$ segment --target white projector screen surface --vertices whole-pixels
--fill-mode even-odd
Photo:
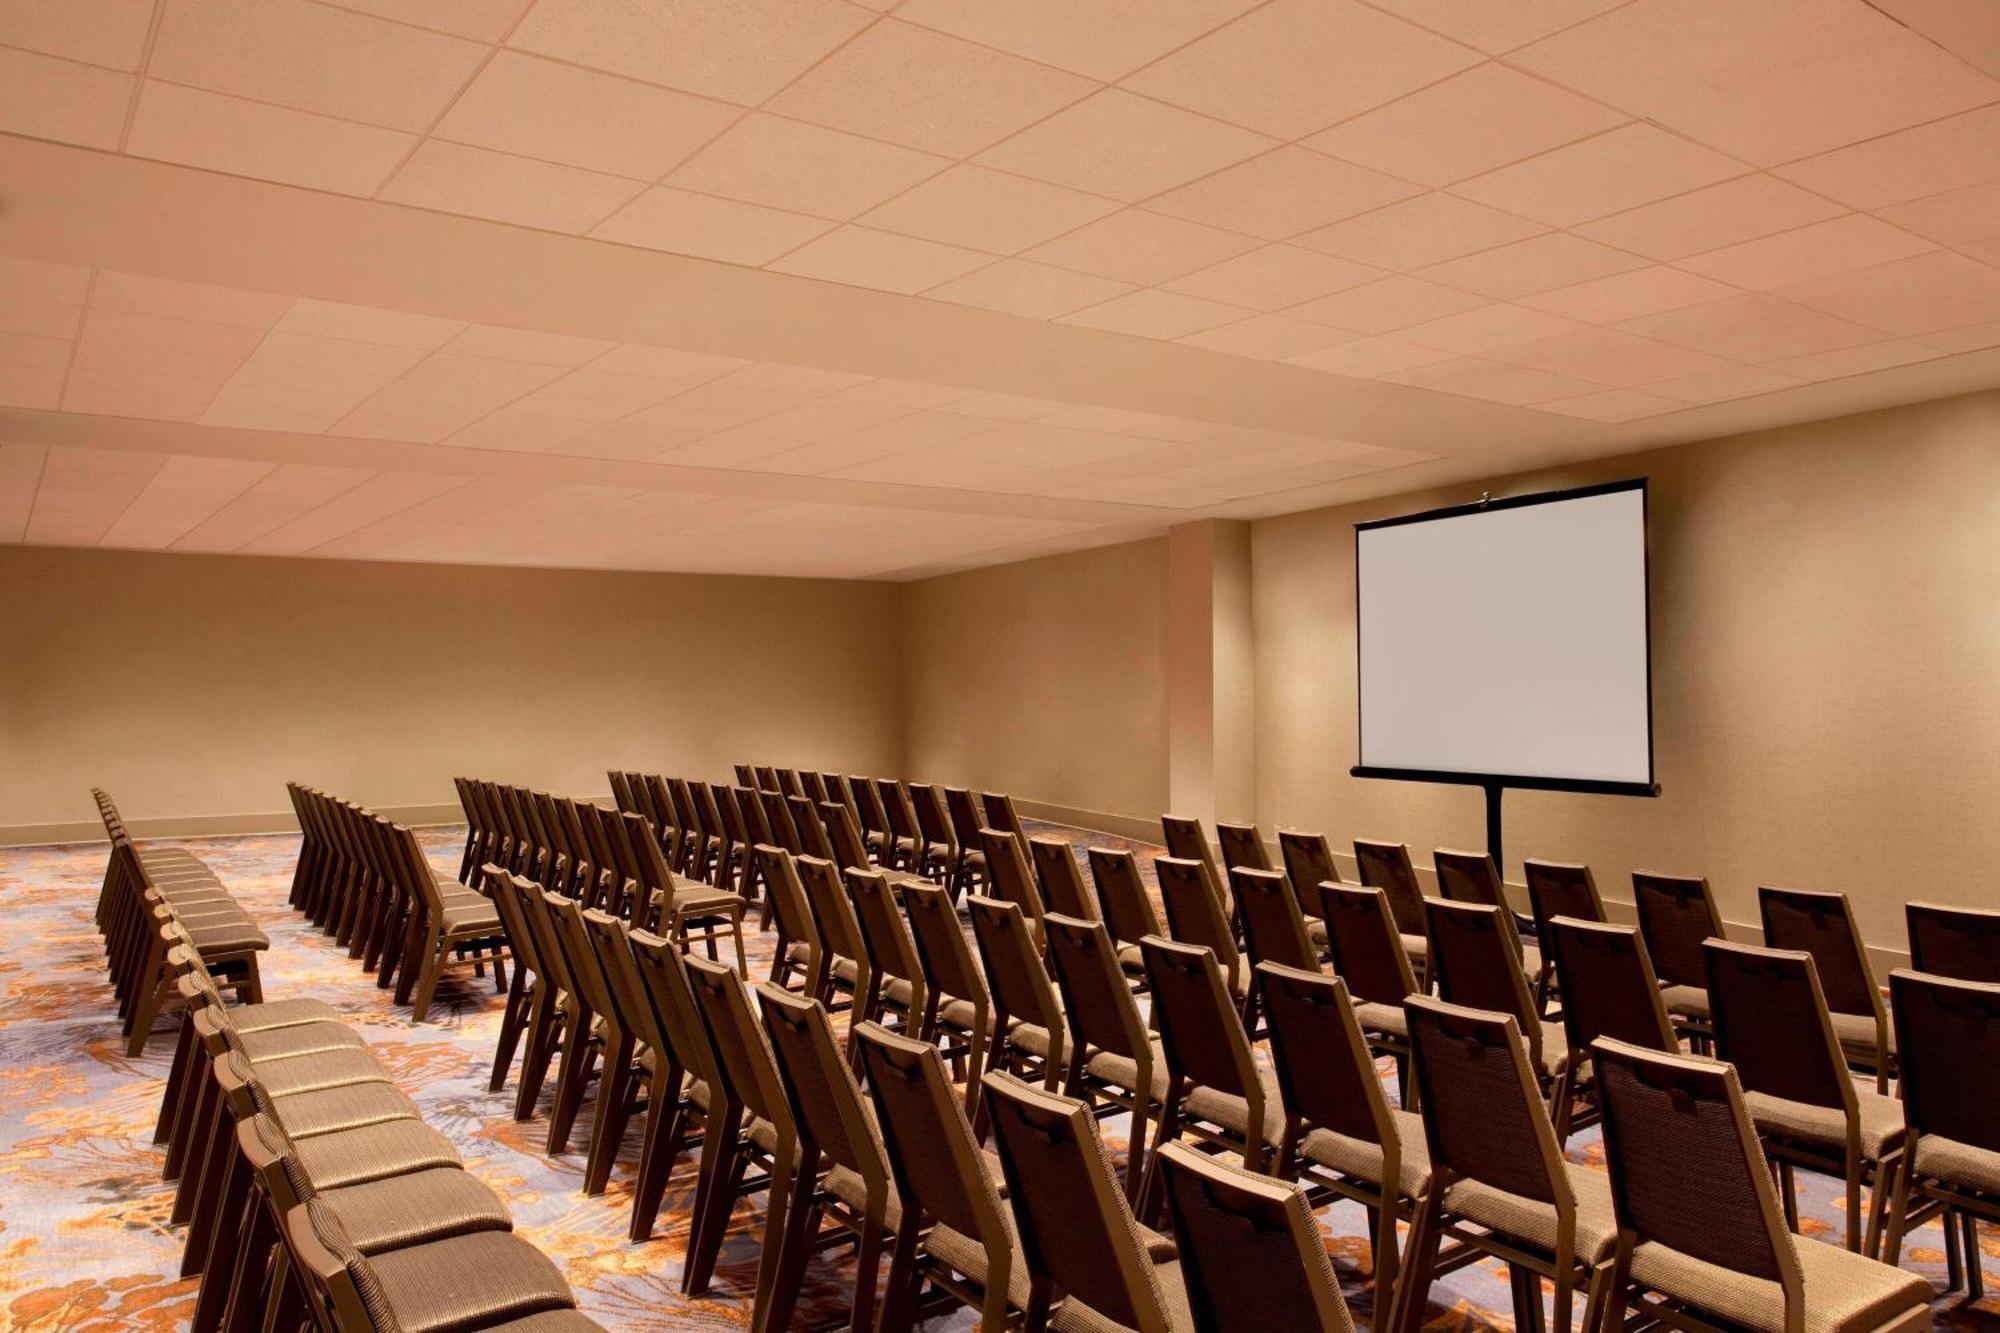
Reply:
[[[1361,768],[1527,780],[1538,785],[1652,783],[1644,483],[1625,488],[1494,506],[1356,528]]]

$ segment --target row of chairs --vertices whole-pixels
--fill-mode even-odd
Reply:
[[[381,988],[395,987],[395,1003],[412,1005],[412,1021],[424,1021],[447,966],[469,963],[477,976],[491,963],[496,989],[506,989],[505,939],[496,910],[481,892],[434,869],[413,830],[347,801],[295,782],[286,784],[303,837],[288,902],[362,962]]]
[[[177,925],[199,944],[216,980],[252,1004],[262,1000],[259,955],[269,947],[269,940],[200,857],[179,846],[139,848],[131,838],[111,797],[102,789],[92,789],[112,848],[94,917],[105,940],[109,970],[129,1057],[141,1055],[157,1018],[175,1005],[162,931]]]

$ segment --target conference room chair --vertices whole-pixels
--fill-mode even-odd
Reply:
[[[1892,1208],[1884,1255],[1889,1264],[1898,1263],[1907,1231],[1941,1215],[1945,1232],[1949,1287],[1958,1288],[1962,1276],[1971,1301],[1984,1296],[1979,1222],[2000,1222],[2000,1028],[2000,985],[1899,970],[1889,975],[1902,1064],[1899,1086],[1909,1134],[1908,1154]]]
[[[1028,834],[1011,795],[1005,793],[983,792],[980,797],[980,805],[987,827],[997,828],[1014,836],[1025,844]]]
[[[1440,894],[1447,899],[1495,906],[1513,912],[1500,871],[1488,853],[1435,848],[1432,857]],[[1537,946],[1523,941],[1524,967],[1532,976],[1539,971],[1540,955]],[[1536,928],[1532,916],[1514,912],[1517,929],[1520,933],[1531,932]]]
[[[888,852],[883,859],[893,867],[904,868],[915,874],[923,874],[925,855],[924,841],[917,823],[915,809],[906,787],[900,780],[880,779],[876,784],[879,798],[883,807],[890,836]]]
[[[1595,1123],[1600,1104],[1596,1093],[1596,1072],[1589,1061],[1592,1044],[1602,1036],[1644,1048],[1671,1052],[1679,1050],[1678,1040],[1640,934],[1635,927],[1555,917],[1542,943],[1554,963],[1558,986],[1565,999],[1560,1020],[1567,1047],[1566,1067],[1571,1129]]]
[[[822,786],[826,794],[825,799],[835,801],[845,805],[854,812],[858,825],[859,813],[856,807],[854,795],[847,776],[832,772],[821,773]]]
[[[841,873],[854,914],[860,946],[867,955],[866,987],[857,992],[854,1021],[885,1022],[893,1014],[898,1031],[918,1039],[936,1041],[936,1034],[922,1029],[929,1004],[928,986],[913,939],[886,874],[878,870],[846,869]]]
[[[873,1333],[881,1257],[900,1225],[901,1211],[874,1111],[866,1101],[825,1010],[818,1002],[763,982],[756,989],[765,1031],[795,1125],[797,1157],[776,1252],[764,1327],[771,1329],[791,1328],[800,1291],[813,1255],[844,1233],[856,1239],[855,1282],[848,1327],[855,1333]]]
[[[1208,949],[1217,957],[1228,987],[1243,1012],[1250,1011],[1248,967],[1244,963],[1230,919],[1206,867],[1196,860],[1176,857],[1158,857],[1153,863],[1170,939]]]
[[[871,853],[886,864],[893,864],[892,846],[887,818],[874,779],[864,776],[853,776],[847,781],[856,806],[858,818]]]
[[[1905,909],[1912,970],[1955,979],[2000,985],[2000,909],[1974,909],[1911,901]]]
[[[745,835],[751,846],[749,868],[745,873],[746,884],[742,887],[745,896],[751,896],[753,886],[763,890],[759,930],[769,930],[772,923],[772,907],[762,878],[761,867],[755,849],[760,846],[781,847],[766,818],[760,796],[753,788],[737,788],[732,792]]]
[[[1102,921],[1118,949],[1118,958],[1129,983],[1143,988],[1144,970],[1138,942],[1148,935],[1166,934],[1143,880],[1136,857],[1130,850],[1092,847],[1086,849],[1098,911],[1095,915]]]
[[[550,925],[567,963],[581,1011],[581,1023],[573,1042],[562,1049],[546,1152],[555,1157],[566,1153],[587,1091],[593,1078],[598,1081],[600,1106],[608,1100],[613,1052],[621,1047],[628,1065],[631,1058],[630,1037],[610,992],[583,919],[583,908],[575,899],[556,894],[543,893]],[[608,1172],[609,1156],[598,1159],[594,1142],[586,1162],[586,1180],[598,1168]]]
[[[674,779],[670,784],[683,817],[684,840],[690,845],[686,873],[692,878],[709,883],[715,882],[715,867],[725,841],[724,831],[711,823],[696,793],[695,783],[685,779]]]
[[[943,792],[952,833],[959,850],[950,887],[955,898],[961,898],[986,881],[986,861],[978,833],[987,824],[980,813],[973,795],[968,789],[946,787]]]
[[[986,860],[987,874],[986,896],[1015,904],[1021,909],[1038,944],[1041,938],[1041,921],[1048,908],[1029,862],[1026,841],[996,827],[987,827],[980,830],[980,844]]]
[[[1758,897],[1765,944],[1771,948],[1803,951],[1811,955],[1841,1048],[1852,1068],[1875,1077],[1877,1092],[1886,1093],[1896,1065],[1895,1034],[1847,896],[1843,893],[1759,886]]]
[[[1811,954],[1710,940],[1706,945],[1717,1057],[1736,1066],[1751,1117],[1777,1167],[1787,1221],[1798,1226],[1794,1172],[1800,1166],[1845,1182],[1846,1248],[1871,1255],[1878,1254],[1895,1173],[1904,1159],[1907,1136],[1902,1104],[1887,1095],[1855,1085],[1842,1052]],[[1862,1191],[1873,1182],[1864,1240]]]
[[[819,772],[808,770],[799,770],[798,777],[803,795],[816,806],[830,799],[830,794],[826,786],[823,775]]]
[[[718,958],[721,939],[727,937],[733,947],[739,974],[748,975],[742,924],[749,907],[748,900],[731,889],[681,881],[672,871],[658,842],[641,819],[624,815],[625,842],[638,862],[639,897],[648,901],[645,911],[635,909],[628,917],[632,924],[652,929],[689,948],[700,944],[712,960]]]
[[[1522,863],[1535,934],[1538,940],[1549,921],[1559,916],[1586,921],[1607,920],[1600,895],[1589,867],[1580,863],[1564,863],[1530,859]],[[1537,1004],[1544,1013],[1557,1001],[1557,989],[1552,960],[1544,953],[1541,966],[1532,979]]]
[[[1284,1118],[1274,1175],[1300,1181],[1314,1199],[1332,1196],[1354,1200],[1368,1210],[1375,1312],[1386,1320],[1399,1272],[1399,1222],[1410,1219],[1429,1182],[1430,1165],[1422,1120],[1412,1112],[1390,1106],[1346,984],[1338,977],[1268,962],[1258,964],[1254,973],[1267,1021]]]
[[[659,1109],[649,1105],[647,1134],[636,1181],[628,1237],[635,1242],[645,1242],[652,1234],[670,1177],[683,1149],[696,1141],[706,1145],[711,1111],[716,1107],[717,1057],[690,988],[683,951],[672,941],[646,931],[629,931],[627,941],[654,1016],[683,1078],[677,1083],[657,1070],[651,1092],[670,1101]]]
[[[514,1120],[524,1122],[532,1118],[556,1054],[566,1041],[573,1041],[583,1019],[564,955],[554,937],[538,881],[504,871],[487,879],[494,901],[510,904],[509,929],[519,926],[519,937],[530,955],[535,988],[521,1033],[521,1072],[513,1109]],[[497,1050],[495,1076],[504,1084],[505,1067],[499,1065]]]
[[[1604,1038],[1593,1047],[1604,1100],[1604,1143],[1617,1236],[1605,1310],[1609,1327],[1651,1322],[1674,1327],[1721,1327],[1835,1333],[1918,1333],[1930,1327],[1932,1291],[1923,1278],[1794,1232],[1786,1225],[1737,1073],[1729,1064],[1699,1056],[1655,1051]]]
[[[1334,974],[1344,979],[1356,1004],[1356,1016],[1373,1052],[1396,1061],[1401,1106],[1415,1111],[1420,1096],[1409,1062],[1409,1036],[1403,1005],[1407,996],[1419,993],[1418,983],[1383,890],[1376,888],[1328,883],[1320,886],[1321,915],[1327,926],[1330,965]]]
[[[1014,1327],[1029,1298],[1029,1278],[1020,1256],[1012,1218],[983,1157],[966,1111],[951,1087],[935,1046],[894,1035],[877,1024],[861,1023],[854,1031],[901,1208],[879,1327],[883,1333],[903,1333],[914,1326],[923,1290],[931,1285],[954,1302],[978,1312],[983,1330]]]
[[[1252,969],[1259,963],[1268,961],[1306,970],[1318,970],[1319,954],[1308,935],[1307,924],[1286,875],[1279,871],[1238,866],[1229,871],[1233,894],[1238,904],[1244,930],[1245,951]]]
[[[1702,947],[1707,940],[1728,938],[1706,878],[1635,871],[1632,876],[1634,904],[1638,926],[1663,991],[1663,1000],[1679,1034],[1687,1038],[1699,1054],[1712,1049],[1712,1023],[1707,994],[1706,956]]]
[[[796,989],[818,998],[823,998],[825,959],[819,931],[791,854],[780,847],[766,844],[753,849],[764,885],[771,924],[776,936],[769,981],[787,989]]]
[[[1432,950],[1431,959],[1438,996],[1452,1005],[1503,1014],[1514,1019],[1522,1035],[1528,1064],[1551,1111],[1559,1141],[1566,1139],[1571,1128],[1573,1080],[1567,1037],[1561,1023],[1543,1019],[1522,966],[1511,913],[1492,906],[1431,899],[1425,903]]]
[[[1427,996],[1413,996],[1406,1002],[1433,1176],[1419,1204],[1388,1329],[1414,1333],[1426,1322],[1429,1292],[1437,1276],[1484,1256],[1504,1260],[1510,1267],[1516,1328],[1543,1328],[1542,1288],[1545,1278],[1553,1287],[1553,1333],[1568,1333],[1575,1321],[1572,1298],[1580,1289],[1588,1294],[1582,1329],[1596,1329],[1617,1233],[1605,1174],[1567,1161],[1543,1099],[1522,1028],[1511,1013],[1469,1008]],[[1440,1263],[1441,1242],[1456,1241],[1455,1251]]]
[[[1125,1179],[1128,1198],[1136,1207],[1144,1179],[1149,1130],[1156,1123],[1167,1092],[1167,1070],[1158,1038],[1149,1032],[1127,983],[1114,943],[1102,923],[1053,914],[1047,919],[1047,966],[1057,986],[1069,1030],[1070,1054],[1063,1087],[1067,1095],[1083,1099],[1098,1116],[1120,1109],[1129,1114]]]
[[[1223,867],[1225,871],[1243,868],[1267,871],[1275,869],[1262,835],[1256,825],[1217,822],[1216,828]]]
[[[930,784],[906,784],[906,792],[915,814],[920,850],[918,872],[949,886],[957,876],[957,863],[961,849],[953,831],[945,801],[939,788]]]
[[[868,954],[861,937],[860,926],[839,869],[830,861],[801,855],[792,860],[816,929],[820,950],[818,984],[807,991],[834,1008],[836,995],[846,994],[849,1006],[858,1006],[872,983],[872,971]]]
[[[1248,1170],[1267,1171],[1283,1135],[1282,1098],[1274,1076],[1261,1068],[1212,950],[1151,936],[1142,945],[1151,987],[1152,1015],[1159,1030],[1168,1081],[1153,1152],[1156,1161],[1160,1146],[1187,1137],[1239,1157]],[[1158,1171],[1149,1164],[1148,1180],[1142,1191],[1141,1219],[1157,1218],[1160,1201]]]
[[[706,1293],[738,1200],[767,1192],[752,1318],[753,1327],[761,1328],[776,1267],[792,1174],[797,1164],[797,1137],[788,1101],[762,1028],[750,1007],[743,980],[729,968],[696,956],[684,959],[686,980],[715,1054],[717,1081],[710,1083],[690,1241],[682,1277],[682,1293],[695,1297]],[[764,1168],[762,1177],[746,1171],[746,1164]]]
[[[804,796],[805,792],[797,771],[789,768],[779,768],[774,771],[777,782],[777,790],[786,797]]]
[[[749,787],[756,787],[756,780],[754,765],[736,764],[732,766],[735,783],[740,786]]]
[[[592,1152],[596,1175],[587,1175],[585,1193],[602,1192],[632,1114],[644,1108],[638,1187],[643,1192],[651,1171],[661,1170],[657,1157],[667,1141],[673,1118],[684,1110],[686,1066],[641,972],[624,921],[603,912],[585,912],[584,921],[629,1047],[622,1062],[607,1052],[607,1070],[593,1125]]]
[[[969,1115],[978,1111],[978,1085],[994,1034],[993,1000],[981,966],[974,958],[950,891],[932,883],[907,885],[902,896],[906,916],[925,978],[931,1010],[925,1021],[942,1035],[952,1034],[942,1045],[954,1053],[954,1076],[965,1085]]]
[[[839,864],[834,845],[818,808],[805,796],[786,797],[786,802],[802,853]]]
[[[1163,814],[1161,820],[1165,844],[1169,856],[1177,859],[1195,861],[1206,868],[1212,882],[1219,886],[1223,883],[1222,867],[1218,861],[1215,848],[1203,830],[1199,819]]]
[[[1097,906],[1085,886],[1077,858],[1069,842],[1061,838],[1038,836],[1028,840],[1027,846],[1046,913],[1059,913],[1074,918],[1095,919]]]
[[[820,815],[827,834],[832,860],[842,869],[874,870],[879,867],[869,856],[865,840],[858,823],[846,807],[836,802],[826,802],[820,808]]]
[[[774,842],[795,856],[809,854],[791,810],[790,804],[782,793],[767,790],[758,792],[759,802],[764,812],[765,822]]]
[[[1068,1063],[1067,1023],[1040,949],[1023,912],[1017,904],[975,895],[967,899],[974,940],[991,999],[995,1037],[987,1061],[988,1069],[1000,1069],[1024,1077],[1034,1077],[1051,1091],[1059,1087]],[[984,1138],[984,1104],[974,1103],[974,1123]]]
[[[488,819],[483,804],[474,791],[474,781],[465,777],[454,777],[453,782],[467,825],[466,837],[456,878],[462,883],[474,883],[479,866],[496,858],[492,847],[498,834]],[[297,901],[296,886],[308,872],[308,862],[312,852],[308,839],[302,839],[301,851],[295,867],[295,888],[290,900],[295,906]],[[615,799],[630,800],[624,773],[613,772],[608,775],[612,781]],[[301,800],[294,784],[286,783],[296,814]],[[301,828],[304,833],[304,820],[301,816]]]
[[[755,841],[741,805],[737,789],[724,785],[715,785],[709,790],[724,837],[723,849],[718,863],[715,886],[720,889],[736,892],[748,898],[754,895],[755,881],[753,849]]]
[[[1177,1142],[1162,1149],[1162,1173],[1193,1329],[1198,1333],[1351,1333],[1355,1330],[1311,1208],[1297,1186],[1246,1171]]]
[[[759,765],[753,767],[756,789],[760,791],[780,791],[776,768],[769,766]]]
[[[499,913],[514,967],[497,1034],[494,1061],[488,1084],[489,1093],[503,1090],[524,1036],[532,1043],[541,1039],[555,995],[503,867],[489,861],[478,868],[488,896]]]
[[[1429,943],[1426,934],[1423,894],[1407,845],[1356,839],[1354,846],[1361,886],[1381,889],[1385,897],[1405,952],[1420,975],[1427,975]]]
[[[1081,1101],[1030,1086],[997,1071],[984,1078],[986,1102],[1019,1241],[1018,1254],[1029,1276],[1023,1326],[1034,1330],[1052,1325],[1061,1329],[1126,1330],[1136,1333],[1192,1333],[1186,1292],[1172,1243],[1138,1224],[1119,1185],[1090,1107]]]

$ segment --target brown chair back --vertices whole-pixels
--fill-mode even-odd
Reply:
[[[1160,856],[1153,863],[1166,914],[1168,930],[1174,940],[1211,950],[1221,963],[1233,986],[1240,967],[1239,955],[1232,930],[1206,867],[1197,860]]]
[[[1559,1216],[1574,1217],[1574,1196],[1563,1168],[1561,1150],[1528,1060],[1520,1027],[1511,1015],[1461,1006],[1427,996],[1411,996],[1405,1004],[1421,1096],[1421,1109],[1433,1166],[1505,1192],[1555,1206]]]
[[[1507,905],[1501,878],[1490,855],[1484,852],[1476,852],[1436,849],[1433,853],[1433,863],[1440,892],[1445,898],[1455,901],[1503,907]]]
[[[1172,1077],[1191,1087],[1201,1087],[1248,1100],[1253,1156],[1261,1155],[1260,1130],[1264,1123],[1263,1087],[1242,1021],[1212,950],[1172,941],[1155,936],[1141,943],[1151,991],[1153,1015],[1158,1024],[1165,1061]]]
[[[1570,1052],[1582,1054],[1601,1036],[1642,1047],[1666,1052],[1679,1049],[1644,943],[1636,927],[1556,918],[1540,944],[1552,957],[1564,1001],[1562,1016]]]
[[[2000,909],[1975,909],[1917,902],[1905,904],[1912,970],[1938,976],[1990,984],[2000,983]]]
[[[1541,1033],[1539,1014],[1521,964],[1521,956],[1511,914],[1492,906],[1432,899],[1425,902],[1430,941],[1430,970],[1443,1000],[1462,1007],[1492,1011],[1512,1016],[1538,1050]]]
[[[1086,849],[1099,910],[1096,915],[1103,920],[1112,938],[1121,944],[1135,944],[1146,935],[1164,933],[1142,878],[1137,859],[1129,850],[1093,847]]]
[[[1702,945],[1709,939],[1726,937],[1707,879],[1635,871],[1632,877],[1637,922],[1659,980],[1665,984],[1706,987],[1706,960]]]
[[[1254,976],[1268,1027],[1272,1054],[1287,1115],[1296,1119],[1296,1135],[1317,1128],[1382,1147],[1386,1155],[1382,1179],[1394,1188],[1401,1145],[1372,1052],[1356,1018],[1353,1000],[1341,978],[1267,962],[1256,965]]]
[[[1522,864],[1538,938],[1549,921],[1559,916],[1588,921],[1602,921],[1606,919],[1601,899],[1588,865],[1527,860]]]
[[[1334,972],[1345,979],[1353,996],[1360,1001],[1400,1005],[1405,997],[1418,991],[1414,971],[1393,920],[1385,892],[1378,888],[1341,885],[1322,885],[1320,892],[1322,915],[1327,927],[1329,951]]]
[[[1424,933],[1424,898],[1407,846],[1403,844],[1356,839],[1354,849],[1362,885],[1382,889],[1398,932],[1404,934],[1419,935]]]
[[[988,895],[1018,905],[1026,915],[1034,930],[1039,931],[1039,924],[1047,909],[1028,862],[1023,840],[996,828],[988,827],[979,831],[980,845],[987,861]]]
[[[1067,840],[1040,835],[1027,841],[1046,911],[1088,920],[1096,916],[1096,907],[1085,887],[1075,854]]]
[[[1798,950],[1811,954],[1826,1003],[1832,1011],[1845,1014],[1871,1014],[1877,1012],[1882,1002],[1854,918],[1850,901],[1845,893],[1788,889],[1765,886],[1759,887],[1759,904],[1767,947]]]
[[[2000,985],[1954,979],[1898,969],[1891,973],[1890,982],[1901,1064],[1901,1091],[1908,1123],[1914,1133],[1948,1139],[1988,1154],[2000,1152],[2000,1029]]]
[[[1290,884],[1282,872],[1236,866],[1229,873],[1243,926],[1246,947],[1252,965],[1267,961],[1310,971],[1317,969],[1318,959]]]
[[[1274,869],[1262,835],[1254,824],[1232,824],[1217,822],[1217,833],[1224,867],[1227,871],[1243,868],[1267,871]]]
[[[1341,883],[1341,876],[1324,834],[1281,830],[1278,835],[1282,860],[1301,910],[1309,916],[1317,916],[1320,909],[1319,885],[1323,883]]]
[[[1115,945],[1102,923],[1053,914],[1044,920],[1048,932],[1046,966],[1056,981],[1079,1062],[1102,1050],[1133,1060],[1150,1051],[1147,1031],[1119,963]]]
[[[872,1017],[877,1013],[881,995],[891,980],[901,980],[909,989],[907,1011],[912,1028],[925,1010],[929,989],[916,947],[886,875],[879,871],[847,869],[844,877],[862,944],[869,958],[869,990],[863,1012]]]
[[[1801,1103],[1853,1111],[1857,1099],[1831,1021],[1813,958],[1804,952],[1711,941],[1704,946],[1708,963],[1708,997],[1714,1020],[1716,1056],[1735,1065],[1744,1090]]]
[[[1049,1033],[1053,1062],[1060,1066],[1065,1020],[1041,955],[1033,939],[1024,914],[1016,904],[974,895],[966,899],[977,949],[983,963],[989,992],[999,1016],[1040,1027]]]
[[[1028,835],[1010,794],[987,792],[981,794],[981,807],[985,816],[986,826],[1001,829],[1025,843]]]

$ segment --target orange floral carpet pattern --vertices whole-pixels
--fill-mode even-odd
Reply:
[[[172,1190],[160,1182],[161,1150],[150,1141],[173,1041],[164,1024],[140,1059],[123,1056],[92,915],[105,859],[102,843],[0,850],[0,893],[8,940],[0,955],[0,1330],[102,1332],[185,1328],[196,1285],[179,1279],[180,1235],[166,1225]],[[269,998],[315,997],[339,1008],[434,1125],[455,1140],[469,1168],[510,1202],[518,1230],[554,1257],[576,1289],[583,1309],[611,1329],[737,1329],[748,1325],[762,1203],[741,1205],[709,1295],[696,1300],[678,1291],[694,1175],[691,1161],[677,1168],[653,1239],[635,1246],[625,1239],[638,1137],[635,1125],[605,1196],[581,1196],[583,1133],[566,1156],[545,1153],[546,1110],[526,1124],[511,1119],[512,1090],[486,1091],[501,1005],[490,984],[463,972],[443,985],[430,1021],[418,1026],[340,950],[285,905],[298,842],[295,835],[191,839],[182,844],[204,857],[273,938],[263,969]],[[1512,1322],[1505,1271],[1482,1264],[1449,1275],[1433,1289],[1429,1326],[1437,1330],[1507,1329]],[[1961,1293],[1943,1295],[1942,1235],[1935,1225],[1915,1234],[1903,1260],[1939,1288],[1939,1323],[1958,1329],[2000,1330],[2000,1299],[1968,1304]],[[1321,1213],[1329,1250],[1359,1314],[1372,1305],[1362,1213],[1344,1202]],[[853,1274],[836,1251],[814,1262],[800,1310],[800,1328],[843,1322]],[[1835,1235],[1843,1206],[1833,1182],[1802,1177],[1804,1226],[1812,1234]],[[455,870],[463,830],[424,830],[425,847],[441,867]],[[1602,1165],[1594,1129],[1570,1139],[1573,1160]],[[752,975],[768,969],[772,936],[751,938]],[[1036,830],[1099,843],[1116,840],[1050,827]],[[962,1316],[926,1325],[930,1329],[970,1328]],[[2000,1259],[2000,1241],[1987,1239],[1987,1259]],[[1123,1126],[1107,1120],[1106,1137],[1120,1138]]]

